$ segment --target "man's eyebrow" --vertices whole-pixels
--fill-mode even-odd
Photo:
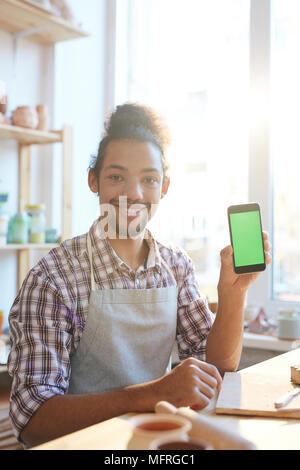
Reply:
[[[144,169],[140,172],[153,172],[160,173],[160,170],[156,168],[147,168],[145,169]]]
[[[120,165],[113,164],[108,166],[104,169],[106,170],[113,169],[117,169],[125,171],[128,169]]]
[[[128,171],[129,170],[125,167],[121,165],[113,164],[110,165],[103,169],[105,170],[116,169],[124,171]],[[161,171],[157,168],[146,168],[141,170],[141,173],[147,172],[148,173],[153,172],[160,173]]]

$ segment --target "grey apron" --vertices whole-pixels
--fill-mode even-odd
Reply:
[[[79,345],[75,352],[71,357],[71,373],[68,393],[73,394],[99,393],[153,380],[162,376],[170,370],[172,349],[176,338],[177,314],[177,284],[173,274],[169,267],[164,263],[174,282],[174,286],[166,288],[142,289],[96,289],[93,269],[91,240],[88,234],[88,253],[91,269],[91,290],[87,320]]]

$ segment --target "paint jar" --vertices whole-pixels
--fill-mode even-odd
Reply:
[[[10,219],[8,226],[8,233],[7,237],[8,243],[17,244],[28,244],[28,236],[29,222],[28,217],[26,213],[19,213]]]
[[[35,244],[44,244],[45,242],[46,219],[45,212],[46,208],[44,204],[39,204],[35,205],[26,205],[26,211],[29,217],[29,242]]]
[[[187,437],[187,438],[176,439],[162,438],[157,439],[150,443],[149,450],[191,450],[195,451],[202,450],[213,450],[213,447],[207,442],[201,439],[191,438]]]
[[[280,310],[278,316],[278,338],[285,339],[296,340],[300,339],[300,311],[294,310],[288,311],[290,310],[284,310],[286,311]]]
[[[165,414],[141,414],[130,419],[130,423],[132,427],[132,445],[135,450],[144,450],[149,449],[150,443],[159,438],[178,439],[186,438],[191,428],[191,423],[186,419],[180,416]]]
[[[6,208],[8,203],[9,193],[7,192],[0,191],[0,203],[2,208]],[[1,180],[0,182],[1,184]]]
[[[46,228],[45,231],[46,243],[54,244],[58,242],[58,234],[56,229],[52,228]]]

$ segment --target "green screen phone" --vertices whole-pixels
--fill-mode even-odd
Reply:
[[[228,217],[230,232],[231,242],[233,249],[233,255],[234,269],[237,274],[256,272],[265,270],[266,267],[263,240],[260,206],[256,203],[249,203],[240,205],[230,206],[228,209]]]

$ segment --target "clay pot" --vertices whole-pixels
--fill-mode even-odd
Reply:
[[[184,439],[175,439],[161,438],[151,442],[149,446],[150,450],[195,450],[213,450],[211,444],[201,439],[191,438],[188,437]]]
[[[36,4],[37,3],[40,4],[41,7],[46,9],[50,10],[51,8],[49,0],[34,0]]]
[[[4,116],[6,114],[7,110],[7,96],[4,96],[0,97],[0,114],[1,112]]]
[[[48,106],[46,105],[39,105],[35,107],[38,115],[38,124],[37,129],[43,131],[48,131],[49,129],[49,117]]]
[[[152,414],[142,414],[135,416],[130,419],[130,423],[132,427],[132,445],[135,450],[144,450],[149,448],[149,444],[153,441],[160,438],[164,438],[180,440],[182,438],[187,438],[187,434],[191,429],[191,425],[190,421],[180,416],[171,414]]]
[[[68,1],[66,0],[50,0],[50,1],[52,8],[54,14],[61,17],[67,21],[76,25],[77,23],[72,10]]]
[[[18,126],[26,128],[36,129],[38,125],[39,122],[38,115],[37,111],[32,107],[28,106],[23,106],[16,108],[16,109],[13,113],[12,117],[12,121],[15,126]]]

